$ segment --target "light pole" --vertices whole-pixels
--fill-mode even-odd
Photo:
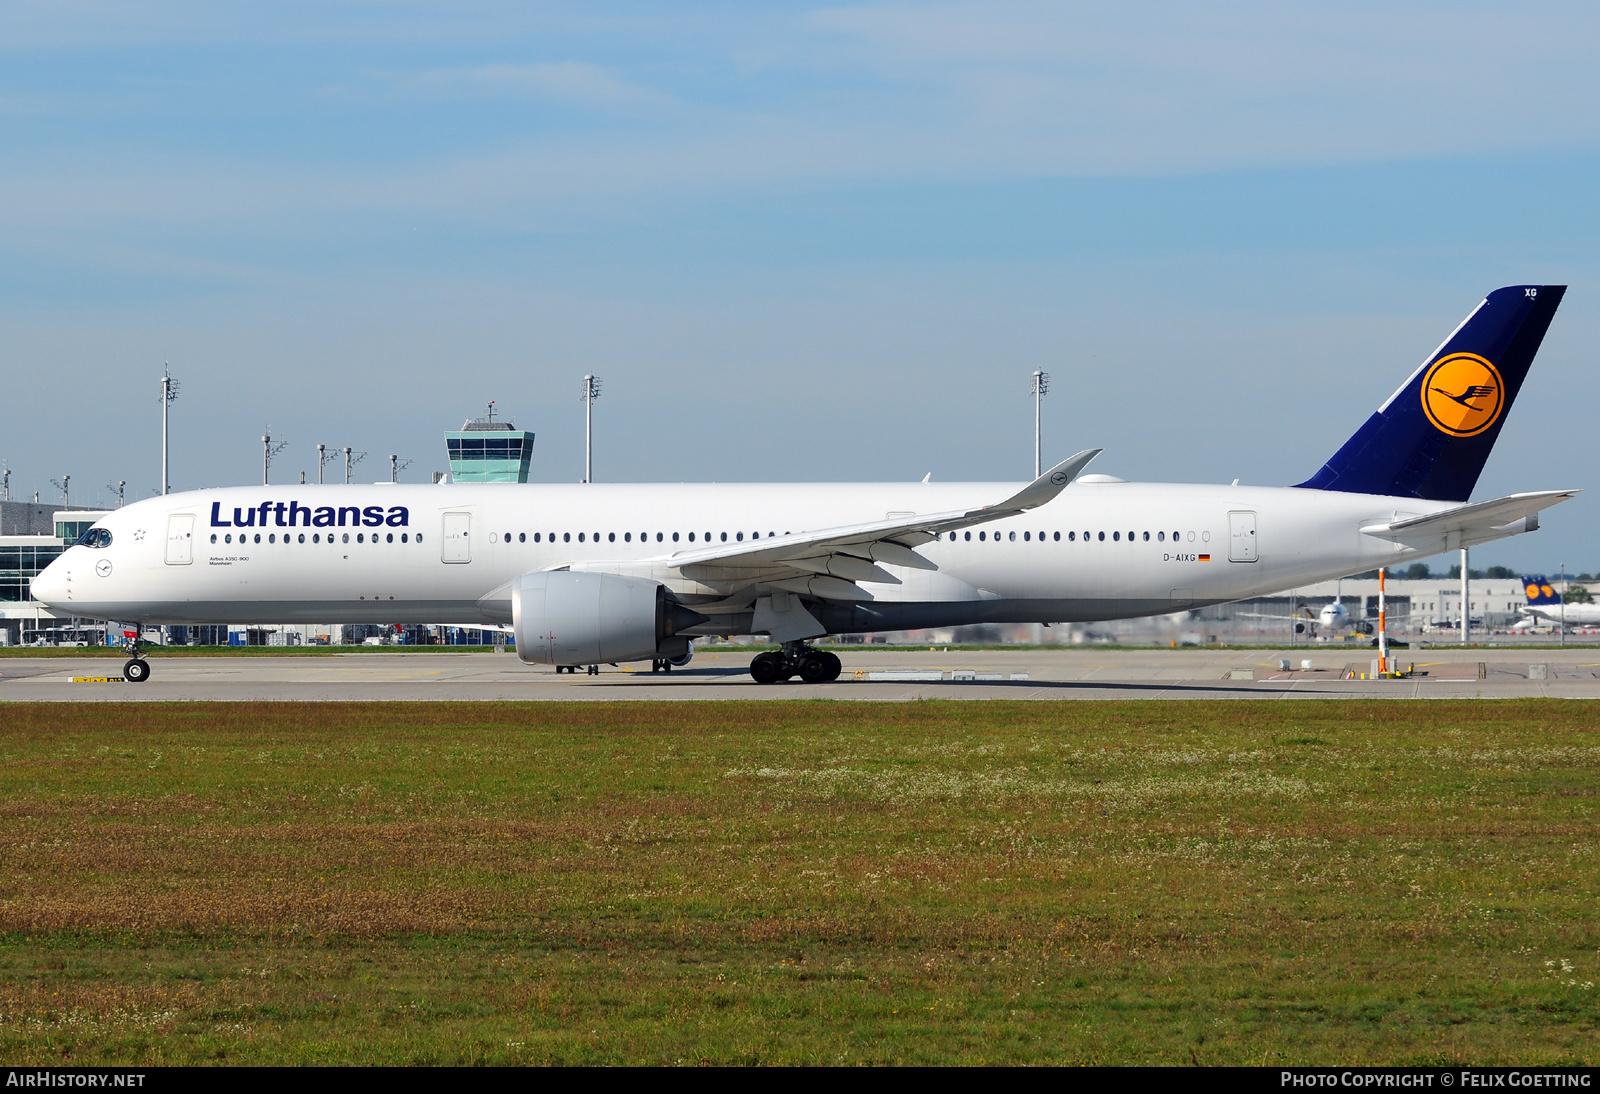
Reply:
[[[326,445],[320,442],[317,446],[319,460],[318,481],[318,485],[323,485],[323,470],[328,459],[326,452]]]
[[[168,414],[170,405],[177,397],[179,390],[179,382],[171,377],[168,364],[164,361],[164,372],[161,382],[162,432],[161,479],[161,494],[165,497],[169,492],[169,441]]]
[[[583,378],[583,392],[582,396],[585,406],[586,430],[585,465],[584,483],[592,483],[592,402],[599,397],[601,392],[601,381],[592,374],[586,374]]]
[[[63,507],[70,507],[69,493],[70,475],[65,473],[60,480],[51,479],[52,484],[62,491],[63,497]]]
[[[1567,582],[1565,576],[1565,565],[1563,561],[1560,568],[1561,572],[1562,590],[1561,606],[1560,611],[1560,634],[1559,645],[1564,648],[1565,628],[1565,610],[1567,595]]]
[[[7,502],[11,501],[10,479],[11,475],[10,469],[7,465],[3,470],[3,500]]]
[[[1032,375],[1032,393],[1035,404],[1035,465],[1034,478],[1037,479],[1042,473],[1041,444],[1041,405],[1043,396],[1047,394],[1050,379],[1049,374],[1041,370],[1035,370]]]
[[[1470,645],[1469,578],[1469,560],[1467,548],[1460,549],[1461,610],[1461,620],[1460,627],[1461,643],[1464,647]]]
[[[364,458],[367,453],[366,451],[356,454],[352,457],[352,447],[346,446],[343,450],[345,462],[345,469],[344,480],[346,485],[350,484],[353,466]]]
[[[124,506],[126,480],[122,480],[115,484],[107,484],[107,490],[115,490],[118,500],[118,509]]]
[[[271,441],[269,425],[269,432],[261,437],[263,445],[263,485],[269,485],[270,464],[273,457],[287,446],[287,441],[281,441],[274,446]]]
[[[411,465],[413,461],[409,458],[401,462],[396,454],[391,454],[389,458],[391,476],[390,483],[398,483],[398,473]]]

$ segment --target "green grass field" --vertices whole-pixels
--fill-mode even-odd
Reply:
[[[1518,702],[1072,703],[724,703],[7,705],[0,708],[0,1058],[6,1064],[378,1062],[1593,1063],[1600,1054],[1599,707],[1555,700]]]

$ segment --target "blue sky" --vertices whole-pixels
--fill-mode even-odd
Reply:
[[[610,479],[1016,479],[1031,470],[1029,371],[1048,369],[1047,455],[1104,445],[1098,469],[1140,479],[1290,483],[1308,476],[1491,287],[1524,281],[1572,285],[1478,492],[1591,485],[1600,175],[1599,16],[1583,5],[1145,4],[588,5],[375,3],[194,5],[13,2],[0,8],[0,338],[8,397],[0,403],[0,449],[19,497],[71,473],[75,500],[98,501],[117,478],[142,497],[158,484],[157,378],[165,360],[184,383],[175,411],[174,483],[183,487],[256,481],[262,426],[288,441],[274,477],[315,476],[315,443],[367,450],[370,479],[390,451],[412,459],[412,481],[445,464],[440,435],[492,399],[538,438],[535,475],[564,482],[582,475],[578,377],[592,370],[608,385],[597,410],[597,478]],[[1549,514],[1543,532],[1478,551],[1479,563],[1600,570],[1600,511],[1587,495]]]

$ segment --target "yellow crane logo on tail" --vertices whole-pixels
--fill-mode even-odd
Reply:
[[[1434,427],[1454,437],[1471,437],[1489,429],[1498,419],[1505,403],[1503,382],[1495,366],[1483,357],[1469,353],[1455,353],[1443,357],[1432,365],[1423,382],[1421,396],[1424,411]]]

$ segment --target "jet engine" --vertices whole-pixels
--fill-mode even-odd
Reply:
[[[517,655],[522,662],[567,666],[682,657],[688,641],[677,633],[707,619],[673,599],[662,584],[645,579],[590,572],[547,571],[524,574],[512,583],[513,626]]]

